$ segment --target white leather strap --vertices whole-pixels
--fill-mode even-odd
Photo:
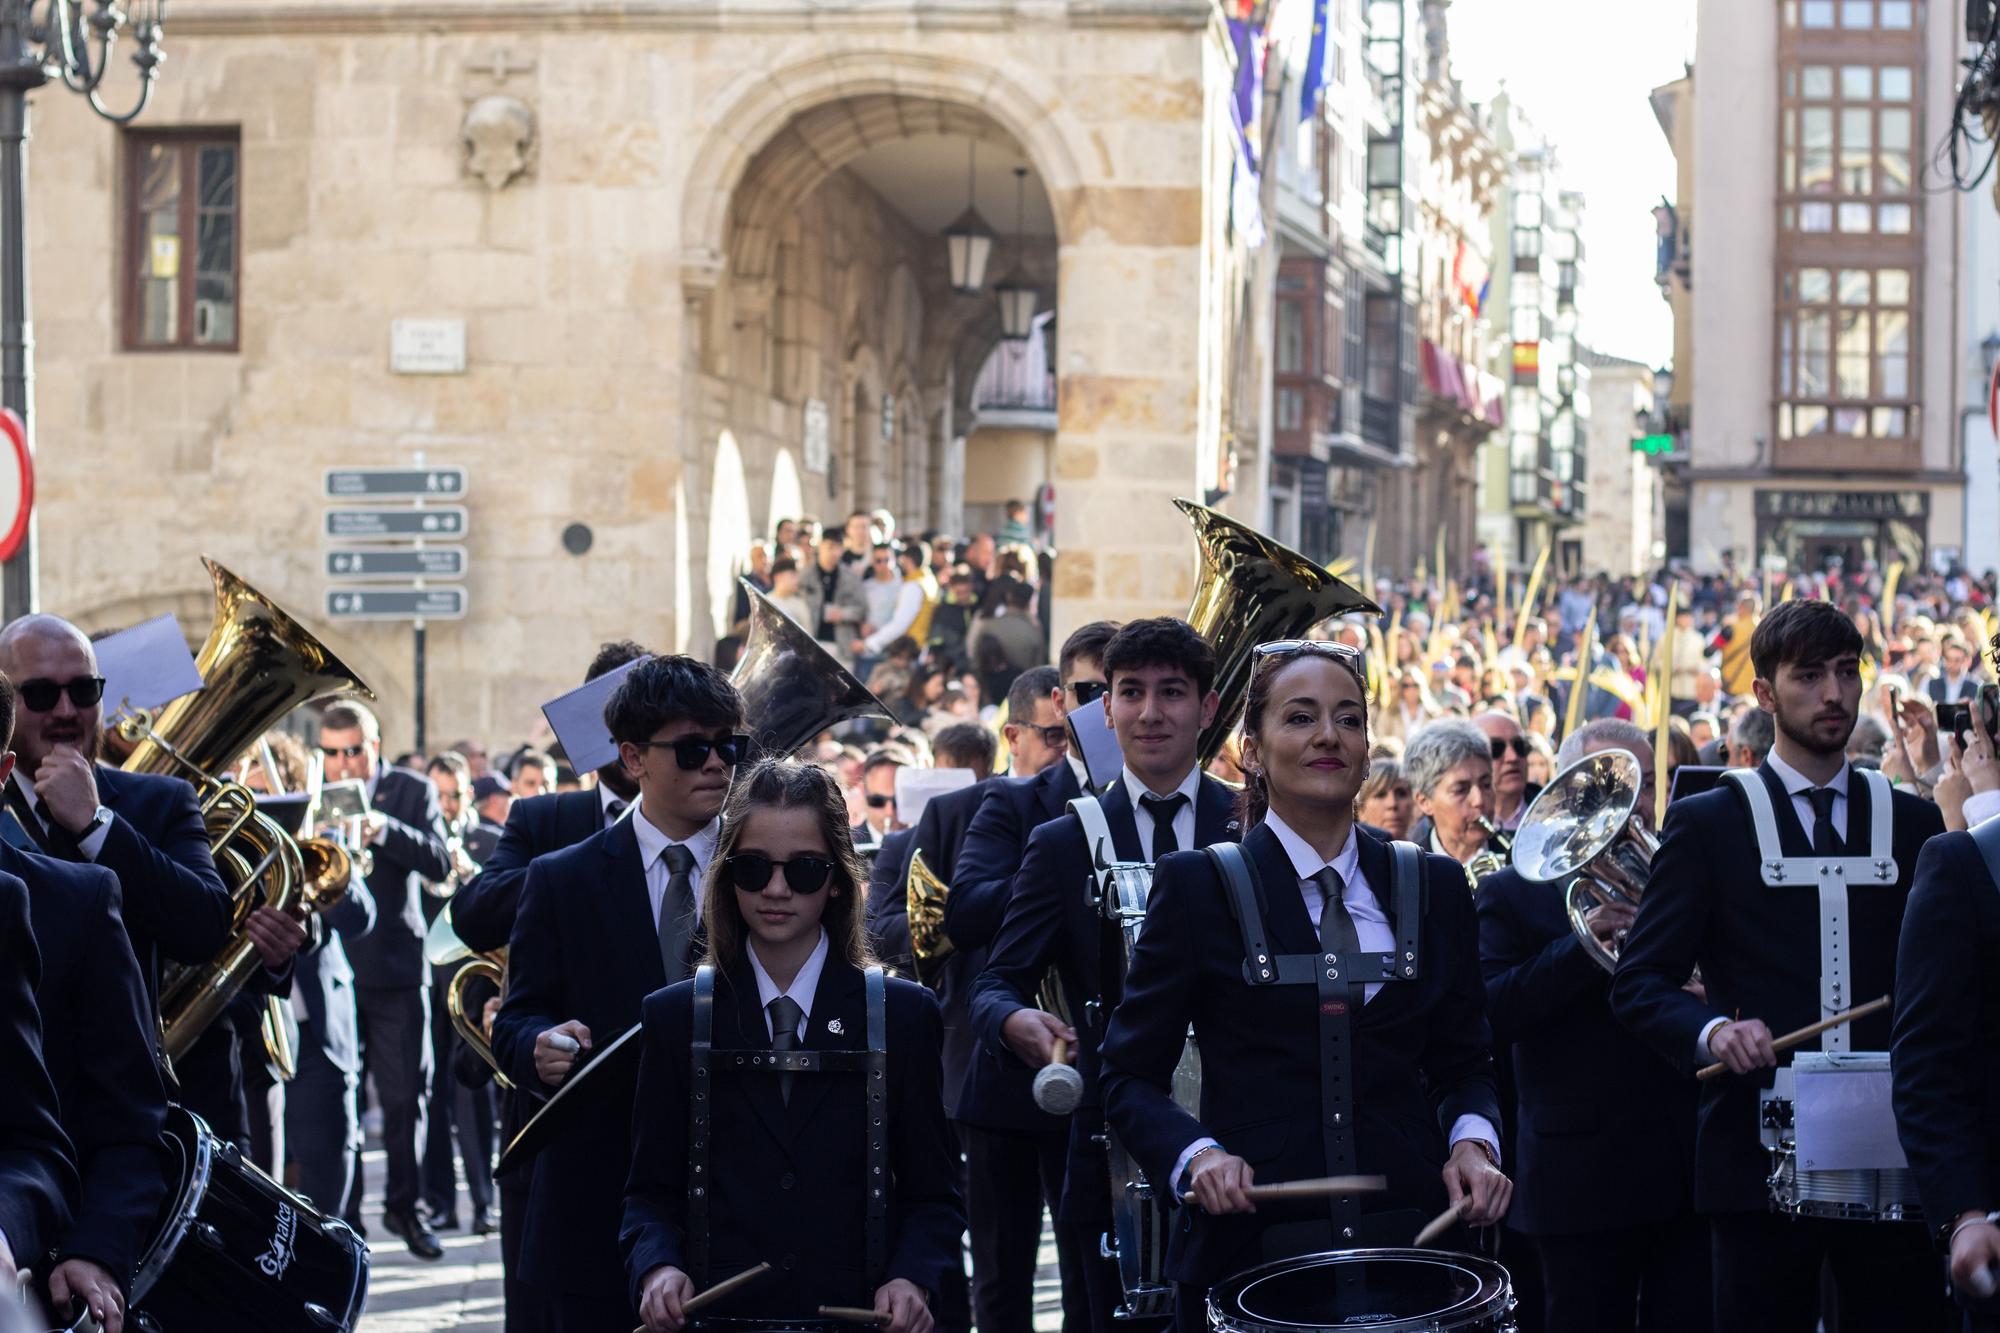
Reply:
[[[1091,863],[1093,876],[1101,892],[1104,888],[1109,868],[1118,862],[1115,844],[1100,802],[1095,796],[1081,796],[1068,802],[1068,809],[1078,817],[1082,826]]]

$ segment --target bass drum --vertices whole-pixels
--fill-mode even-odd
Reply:
[[[1472,1255],[1417,1249],[1374,1249],[1322,1253],[1266,1264],[1229,1278],[1211,1290],[1207,1304],[1209,1327],[1219,1333],[1304,1333],[1309,1330],[1367,1330],[1371,1333],[1516,1333],[1510,1276],[1498,1263]]]
[[[174,1182],[153,1237],[132,1284],[133,1325],[150,1333],[212,1333],[240,1329],[274,1333],[352,1333],[367,1294],[368,1248],[342,1220],[320,1216],[307,1202],[275,1183],[231,1145],[219,1141],[200,1118],[180,1106],[169,1107],[165,1141],[173,1157]]]

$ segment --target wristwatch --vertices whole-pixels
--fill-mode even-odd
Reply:
[[[112,817],[112,813],[107,806],[99,804],[93,812],[90,821],[75,834],[75,839],[80,843],[108,824]]]

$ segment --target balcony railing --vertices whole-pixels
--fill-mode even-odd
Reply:
[[[1004,343],[989,357],[975,386],[974,403],[976,411],[1054,412],[1057,407],[1056,376],[1050,371],[1038,336],[1024,344]]]

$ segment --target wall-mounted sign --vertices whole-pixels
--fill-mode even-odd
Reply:
[[[391,322],[390,370],[397,374],[462,374],[466,369],[465,321],[461,319],[398,319]]]

